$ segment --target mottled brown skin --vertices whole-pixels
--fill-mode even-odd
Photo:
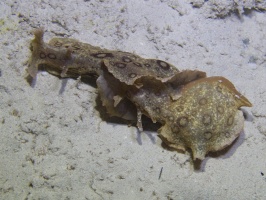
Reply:
[[[117,116],[129,120],[136,120],[138,128],[142,130],[141,116],[143,114],[162,125],[158,132],[161,139],[170,147],[184,151],[188,148],[192,150],[194,160],[197,159],[203,160],[208,152],[221,150],[232,143],[239,136],[244,124],[244,118],[242,112],[238,109],[242,106],[252,106],[248,100],[236,90],[232,83],[223,77],[206,77],[205,72],[186,70],[181,72],[172,65],[164,61],[153,59],[146,59],[131,53],[103,49],[71,39],[63,38],[54,38],[48,44],[43,42],[43,30],[39,29],[35,31],[35,37],[32,41],[31,45],[32,55],[28,69],[28,73],[34,78],[36,77],[39,65],[44,64],[49,73],[62,77],[84,77],[90,74],[98,75],[97,84],[102,102],[111,116]]]

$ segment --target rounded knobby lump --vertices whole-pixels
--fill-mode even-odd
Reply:
[[[203,160],[208,152],[221,150],[232,143],[239,135],[243,128],[244,122],[243,112],[238,109],[242,106],[246,106],[250,107],[251,103],[242,95],[237,91],[231,82],[222,77],[207,77],[191,82],[183,87],[180,92],[179,98],[175,99],[169,106],[167,110],[171,111],[175,119],[174,121],[166,121],[163,127],[159,131],[159,135],[166,144],[174,149],[184,150],[189,147],[192,150],[193,158]]]

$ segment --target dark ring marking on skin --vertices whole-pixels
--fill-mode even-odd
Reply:
[[[205,132],[204,135],[205,139],[210,140],[212,136],[212,133],[210,132]]]
[[[182,104],[182,105],[186,103],[186,100],[184,98],[180,97],[179,99],[181,104]]]
[[[114,57],[112,53],[94,53],[96,54],[92,54],[90,55],[96,58],[103,58],[110,57]]]
[[[234,118],[231,114],[227,120],[227,125],[231,126],[232,125],[234,121]]]
[[[222,87],[221,86],[217,86],[216,89],[219,93],[222,93]]]
[[[122,61],[128,63],[133,61],[128,57],[127,56],[123,56],[122,59]]]
[[[116,64],[115,62],[115,66],[119,68],[125,68],[126,66],[126,64],[125,63],[121,63],[117,62]]]
[[[75,44],[72,46],[73,50],[77,50],[81,49],[80,45],[79,44]]]
[[[204,114],[202,119],[202,123],[205,125],[210,125],[212,121],[212,119],[210,115],[208,114]]]
[[[228,138],[230,137],[230,133],[229,132],[225,132],[225,137]]]
[[[228,104],[231,106],[235,106],[235,102],[232,101]]]
[[[160,113],[161,111],[159,107],[156,107],[155,109],[156,113]]]
[[[62,43],[58,41],[57,40],[54,44],[55,47],[61,47],[62,45]]]
[[[180,131],[180,128],[176,125],[173,127],[171,127],[172,131],[172,136],[176,137],[176,133],[177,135]]]
[[[46,54],[43,52],[41,52],[39,56],[40,56],[41,60],[42,59],[46,58]]]
[[[150,66],[151,68],[151,65],[147,63],[145,63],[144,66],[149,68]]]
[[[175,120],[174,119],[174,117],[172,116],[168,116],[168,119],[171,121]]]
[[[56,55],[52,53],[50,53],[46,56],[48,56],[48,58],[52,59],[56,59]]]
[[[206,98],[202,98],[199,100],[199,104],[202,105],[206,105],[207,103],[207,99]]]
[[[170,65],[167,63],[163,61],[159,60],[156,61],[159,66],[163,69],[165,70],[169,70],[170,69]]]
[[[176,109],[177,112],[182,112],[184,108],[182,107],[184,106],[178,106]]]
[[[185,117],[180,117],[178,120],[178,124],[183,127],[187,126],[188,122],[188,118],[184,116]]]
[[[132,63],[138,67],[142,67],[141,63],[136,62]]]
[[[219,105],[217,108],[217,110],[219,114],[223,114],[224,112],[224,108],[223,107]]]
[[[128,76],[131,78],[134,78],[138,75],[135,73],[130,73]]]

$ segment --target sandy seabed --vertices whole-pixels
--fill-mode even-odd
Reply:
[[[266,199],[266,22],[266,1],[214,0],[210,1],[198,0],[99,0],[83,0],[56,1],[42,0],[21,0],[15,1],[5,0],[0,2],[0,125],[0,199],[142,199],[222,199]],[[81,83],[77,85],[76,80],[68,79],[63,92],[61,90],[62,80],[43,72],[39,73],[35,84],[32,88],[25,78],[27,65],[30,54],[29,45],[32,38],[32,30],[43,26],[46,31],[45,40],[55,37],[71,37],[93,45],[109,49],[132,52],[146,58],[157,58],[171,63],[181,69],[195,69],[207,72],[208,76],[224,76],[234,83],[238,90],[252,102],[253,108],[243,108],[246,118],[244,131],[231,147],[224,151],[207,156],[196,170],[189,154],[166,150],[161,145],[161,141],[155,131],[147,131],[139,136],[136,127],[121,122],[109,120],[98,102],[98,92],[94,84]]]

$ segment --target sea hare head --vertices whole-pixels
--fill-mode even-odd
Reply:
[[[159,130],[160,137],[171,147],[178,149],[184,150],[189,147],[192,150],[193,158],[203,160],[208,152],[221,150],[232,143],[239,135],[243,128],[244,122],[244,118],[242,112],[238,109],[242,106],[246,106],[250,107],[251,103],[242,95],[236,90],[232,83],[222,77],[211,77],[207,78],[203,78],[192,82],[184,86],[180,92],[181,94],[179,98],[171,104],[170,109],[175,117],[175,121],[171,123],[166,121],[165,125]]]

